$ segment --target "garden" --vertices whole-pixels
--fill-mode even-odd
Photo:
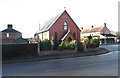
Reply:
[[[75,53],[84,52],[84,46],[85,48],[84,44],[86,44],[86,48],[89,49],[94,49],[99,47],[99,39],[96,39],[91,37],[87,37],[85,38],[84,38],[80,41],[73,40],[71,41],[66,41],[68,42],[61,41],[58,43],[56,43],[50,40],[46,39],[42,41],[39,42],[40,46],[39,44],[39,47],[37,43],[32,44],[34,43],[26,44],[6,44],[2,45],[2,58],[4,59],[13,58],[17,58],[33,56],[38,56],[38,46],[40,49],[41,56],[44,55],[52,55],[56,54]]]

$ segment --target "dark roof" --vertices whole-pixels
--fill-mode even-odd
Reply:
[[[22,33],[12,28],[12,25],[8,24],[8,28],[7,29],[0,31],[3,33]]]
[[[20,38],[16,39],[13,41],[17,44],[19,44],[28,43],[28,39]]]
[[[107,37],[115,37],[115,35],[111,34],[100,34]]]

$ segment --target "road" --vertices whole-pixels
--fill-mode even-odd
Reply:
[[[109,49],[111,52],[106,54],[91,56],[80,57],[74,58],[62,59],[52,60],[40,61],[21,63],[7,64],[3,64],[2,67],[2,75],[5,76],[118,76],[118,45],[109,45],[105,46],[99,46],[102,47]]]

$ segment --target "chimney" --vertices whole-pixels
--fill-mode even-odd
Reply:
[[[106,23],[104,23],[105,28],[106,27]]]
[[[93,26],[92,24],[91,28],[95,27]]]
[[[80,29],[83,30],[83,27]]]
[[[12,30],[12,24],[9,24],[7,25],[9,29],[10,27]]]

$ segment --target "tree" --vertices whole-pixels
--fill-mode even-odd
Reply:
[[[120,32],[116,32],[115,35],[116,37],[120,39]]]
[[[58,33],[56,31],[54,35],[53,45],[53,49],[55,49],[55,51],[58,47]]]

